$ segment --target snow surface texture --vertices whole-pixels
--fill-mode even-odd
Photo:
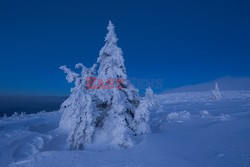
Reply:
[[[59,123],[62,113],[60,112],[39,113],[39,114],[17,116],[0,119],[0,167],[43,167],[45,166],[52,167],[104,166],[102,167],[111,166],[118,167],[122,166],[137,167],[153,166],[174,167],[202,166],[207,167],[245,167],[250,166],[250,91],[231,91],[221,92],[221,99],[215,101],[211,99],[211,91],[205,92],[173,93],[161,95],[157,96],[159,103],[162,107],[150,113],[150,126],[151,132],[143,140],[139,137],[134,138],[139,142],[130,149],[116,149],[104,144],[108,141],[109,136],[102,132],[98,132],[99,137],[83,151],[68,151],[66,147],[67,137],[64,132],[58,129]]]

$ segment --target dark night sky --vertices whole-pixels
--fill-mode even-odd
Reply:
[[[27,1],[13,0],[1,0],[0,5],[0,94],[60,95],[68,95],[70,86],[66,81],[63,72],[57,69],[61,65],[66,65],[73,68],[75,64],[81,62],[89,67],[96,62],[99,51],[104,44],[104,40],[108,20],[112,20],[116,27],[116,31],[119,39],[119,46],[123,49],[128,75],[130,77],[154,79],[164,79],[164,90],[180,86],[204,82],[228,75],[235,76],[250,76],[250,1],[212,0],[176,0],[172,1],[160,0],[149,1],[145,0],[99,0],[64,1],[46,0]]]

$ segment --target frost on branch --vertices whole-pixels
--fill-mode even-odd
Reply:
[[[76,81],[76,80],[78,77],[80,75],[72,71],[68,68],[66,66],[62,66],[58,69],[60,69],[64,71],[64,73],[68,74],[66,76],[66,80],[70,83],[74,81]]]

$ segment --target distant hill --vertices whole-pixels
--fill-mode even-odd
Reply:
[[[19,113],[24,112],[28,114],[35,113],[45,110],[48,111],[52,111],[59,110],[60,106],[62,103],[67,97],[61,96],[0,96],[0,118],[5,113],[9,116],[13,114],[15,112]]]
[[[250,90],[250,77],[235,77],[228,76],[221,78],[205,83],[198,84],[194,85],[190,85],[165,91],[164,92],[164,93],[181,92],[191,92],[204,91],[208,91],[214,88],[215,81],[216,82],[217,82],[219,86],[220,90]]]

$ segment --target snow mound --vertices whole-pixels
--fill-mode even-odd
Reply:
[[[183,123],[183,122],[191,119],[191,114],[189,112],[185,111],[180,111],[182,112],[173,112],[168,114],[166,119],[167,119],[168,122],[174,122]]]
[[[210,118],[211,117],[210,113],[206,110],[202,110],[201,112],[200,110],[200,114],[201,118]]]
[[[21,144],[16,150],[13,155],[14,159],[17,161],[23,160],[23,159],[27,158],[32,155],[39,152],[43,147],[44,143],[43,139],[40,137],[36,137],[30,142]]]

